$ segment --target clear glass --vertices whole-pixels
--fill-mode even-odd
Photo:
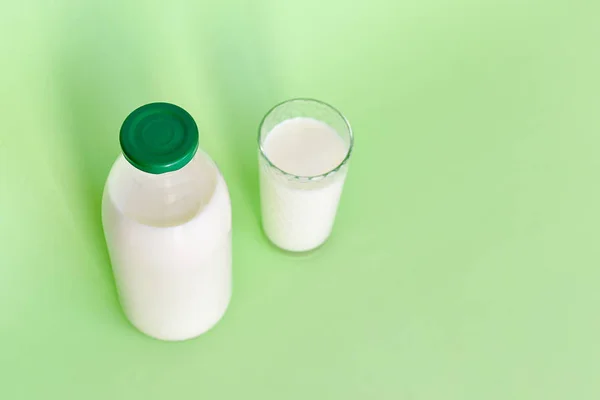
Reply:
[[[258,139],[259,153],[259,174],[263,231],[273,244],[285,250],[296,252],[310,251],[322,245],[330,237],[347,172],[350,158],[353,148],[353,135],[351,127],[346,118],[335,108],[321,101],[310,99],[292,99],[277,105],[268,112],[261,122]],[[270,134],[284,122],[298,119],[309,119],[318,121],[333,129],[344,145],[344,157],[331,168],[314,175],[305,176],[292,173],[273,161],[273,154],[269,157],[265,144]],[[328,153],[315,142],[315,151]],[[331,134],[331,130],[322,130],[323,134]],[[316,138],[312,135],[310,141]]]
[[[137,169],[121,156],[116,163],[108,183],[112,200],[122,213],[129,218],[145,225],[159,227],[165,227],[181,225],[189,221],[199,214],[209,202],[216,188],[219,172],[210,159],[199,151],[194,158],[187,165],[176,171],[160,174],[150,174]]]

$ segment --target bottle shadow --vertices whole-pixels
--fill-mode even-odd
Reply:
[[[56,45],[54,85],[57,91],[58,109],[61,113],[62,131],[73,157],[70,163],[75,172],[76,186],[80,189],[71,197],[82,234],[98,254],[102,254],[109,266],[101,220],[101,208],[103,187],[113,162],[119,154],[118,132],[124,118],[136,107],[152,101],[167,101],[178,98],[179,92],[164,98],[164,88],[157,87],[153,69],[144,60],[143,36],[135,36],[118,14],[107,9],[83,13],[69,25],[62,27]],[[209,37],[213,40],[198,43],[191,39],[189,49],[194,52],[187,60],[195,65],[192,71],[209,71],[210,89],[205,95],[212,96],[222,131],[219,139],[232,162],[230,169],[234,174],[239,187],[231,188],[233,208],[238,204],[249,204],[256,223],[256,231],[260,230],[260,204],[258,180],[257,139],[260,120],[272,105],[282,100],[281,87],[274,78],[273,69],[275,64],[265,40],[269,34],[261,23],[261,10],[255,7],[249,7],[250,15],[242,13],[229,13],[225,9],[213,22],[190,27],[199,36]],[[203,96],[202,92],[188,97]],[[188,81],[184,75],[182,81]]]
[[[232,191],[232,202],[249,204],[256,223],[256,230],[260,232],[260,200],[258,176],[258,133],[259,125],[263,117],[271,107],[282,100],[282,88],[275,79],[274,70],[276,63],[269,50],[267,40],[269,34],[262,20],[262,9],[257,5],[248,9],[246,13],[241,12],[231,13],[227,10],[217,17],[211,26],[206,24],[200,29],[208,30],[207,35],[213,39],[204,45],[206,50],[203,54],[197,53],[196,64],[207,63],[206,70],[211,71],[213,94],[220,110],[220,125],[229,156],[235,163],[234,172],[240,185],[240,191],[244,198],[235,198],[235,191]]]
[[[102,227],[101,214],[102,195],[105,181],[111,167],[119,153],[118,135],[120,126],[125,116],[142,102],[147,102],[148,94],[143,65],[135,51],[135,45],[128,38],[119,21],[114,21],[110,13],[103,14],[87,12],[83,14],[70,25],[63,26],[58,37],[54,57],[53,86],[56,92],[57,109],[60,114],[61,130],[70,158],[66,163],[73,171],[72,193],[67,196],[72,215],[88,249],[98,261],[101,276],[112,283],[112,275]],[[111,26],[113,31],[109,36],[101,26]]]

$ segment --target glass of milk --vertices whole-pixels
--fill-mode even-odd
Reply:
[[[259,173],[262,219],[263,229],[270,241],[280,248],[292,252],[303,252],[312,250],[323,244],[331,233],[344,183],[353,146],[353,134],[349,123],[339,111],[324,102],[310,99],[293,99],[280,104],[271,109],[263,119],[259,129]]]
[[[225,313],[231,294],[231,206],[227,187],[221,173],[208,155],[198,149],[198,129],[192,117],[180,107],[166,103],[151,103],[136,109],[125,120],[120,132],[121,154],[113,165],[105,185],[102,208],[103,227],[122,308],[130,322],[143,333],[162,340],[184,340],[200,335],[216,324]]]

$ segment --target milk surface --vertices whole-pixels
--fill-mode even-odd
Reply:
[[[231,293],[231,211],[228,191],[222,176],[208,156],[199,151],[194,159],[182,169],[170,173],[155,175],[139,171],[120,156],[114,164],[106,184],[103,201],[103,224],[120,300],[126,315],[133,325],[148,335],[163,340],[183,340],[200,335],[219,321],[228,306]]]
[[[266,161],[261,159],[260,180],[263,227],[266,234],[273,243],[286,250],[298,252],[314,249],[323,243],[330,235],[335,217],[346,174],[347,165],[329,176],[321,176],[333,170],[343,162],[348,152],[349,145],[328,125],[313,118],[300,117],[287,120],[275,126],[267,136],[262,145],[263,151],[268,160],[279,169],[292,176],[280,172],[268,165]]]

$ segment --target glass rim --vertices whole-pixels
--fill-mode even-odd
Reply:
[[[336,172],[346,165],[350,158],[352,151],[353,151],[354,139],[353,131],[348,120],[338,109],[323,101],[312,98],[299,97],[286,100],[278,103],[269,109],[263,117],[259,125],[258,134],[258,145],[261,156],[267,161],[268,165],[284,175],[285,176],[290,177],[296,180],[307,181],[320,180]],[[308,176],[296,175],[288,172],[282,169],[273,163],[265,153],[262,142],[262,129],[266,119],[274,110],[283,105],[288,103],[297,102],[295,101],[311,102],[320,104],[331,110],[341,118],[348,131],[349,137],[349,142],[348,149],[344,158],[339,164],[330,170],[321,174]],[[324,121],[319,121],[324,123]]]

